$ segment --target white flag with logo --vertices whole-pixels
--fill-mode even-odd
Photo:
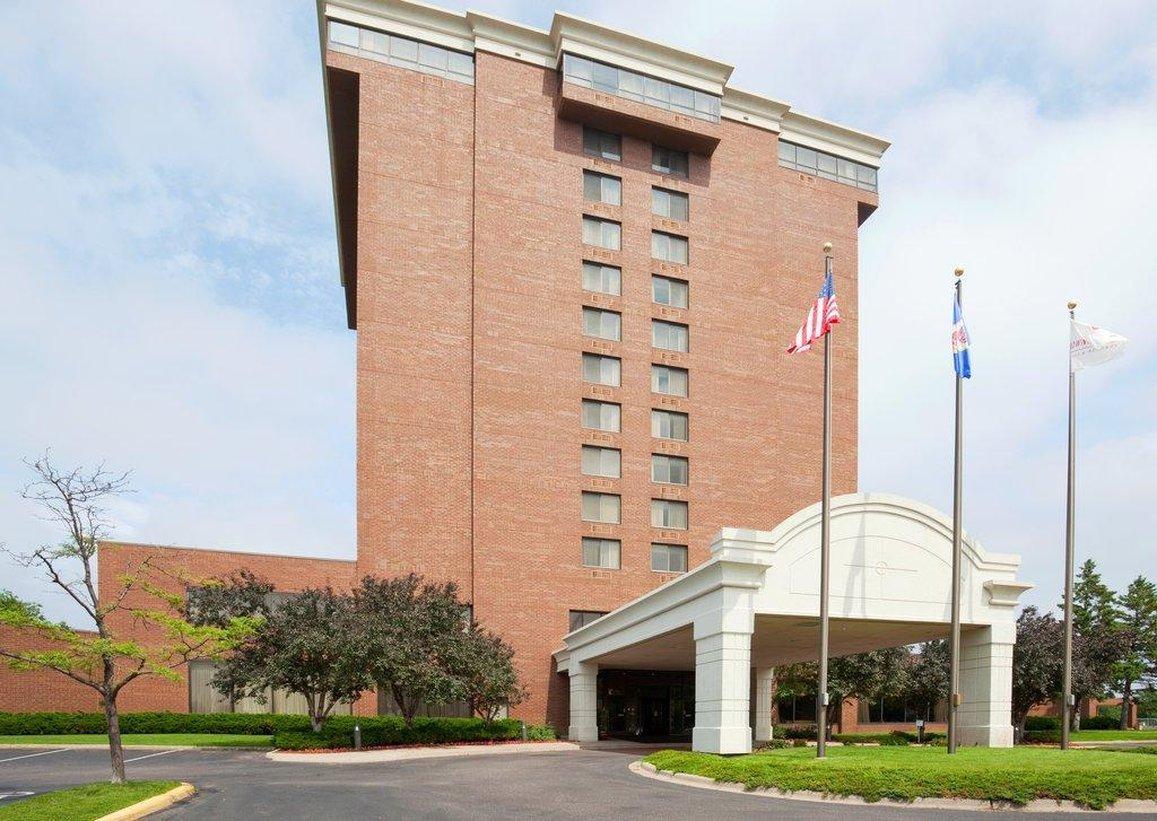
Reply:
[[[1128,342],[1127,338],[1114,332],[1095,326],[1071,320],[1070,363],[1071,370],[1075,371],[1102,364],[1120,355]]]

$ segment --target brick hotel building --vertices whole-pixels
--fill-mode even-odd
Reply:
[[[357,556],[343,561],[121,544],[102,546],[99,576],[109,582],[146,554],[205,576],[247,566],[287,590],[318,584],[350,586],[362,575],[419,572],[432,579],[457,581],[478,620],[510,641],[530,698],[514,715],[566,728],[568,684],[552,667],[563,635],[704,561],[711,536],[724,525],[769,529],[819,497],[821,356],[786,357],[784,351],[821,282],[823,241],[832,241],[841,317],[834,348],[833,494],[853,492],[857,475],[857,231],[877,207],[877,170],[886,141],[796,111],[786,103],[727,85],[732,66],[558,12],[548,32],[473,12],[457,13],[397,0],[321,0],[319,11],[341,274],[349,325],[357,334]],[[688,677],[609,670],[599,682],[610,713],[627,713],[630,730],[681,733]],[[257,709],[206,701],[208,671],[197,668],[190,683],[144,682],[125,690],[123,709]],[[23,678],[20,706],[0,695],[3,709],[89,708],[91,696],[63,682],[31,689]],[[354,710],[371,713],[391,706],[368,696]]]

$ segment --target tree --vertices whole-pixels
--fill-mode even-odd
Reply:
[[[461,645],[463,654],[451,661],[452,670],[463,679],[466,697],[475,713],[488,722],[494,721],[502,709],[514,706],[524,700],[526,693],[519,681],[512,662],[514,651],[501,637],[473,622],[467,632]]]
[[[1063,639],[1062,625],[1051,613],[1041,614],[1035,606],[1027,606],[1018,617],[1016,640],[1013,655],[1013,676],[1011,698],[1011,711],[1014,724],[1023,732],[1028,713],[1031,708],[1055,696],[1061,688],[1062,643]]]
[[[905,667],[904,676],[901,686],[905,697],[918,714],[926,720],[931,720],[937,704],[948,698],[950,685],[949,678],[949,648],[947,640],[939,639],[921,645],[919,652],[912,655]]]
[[[851,698],[866,700],[881,698],[899,694],[903,679],[903,668],[909,655],[907,647],[896,647],[829,659],[828,679],[829,703],[826,710],[827,724],[829,728],[837,721],[841,704]],[[777,671],[777,690],[795,695],[816,694],[818,689],[818,662],[801,662]]]
[[[452,582],[439,585],[424,582],[420,575],[412,573],[406,576],[385,580],[366,576],[353,594],[366,631],[364,655],[373,679],[381,686],[389,688],[406,722],[411,722],[420,704],[442,704],[463,700],[469,695],[460,662],[470,655],[464,647],[469,626],[468,609],[458,599],[458,587]]]
[[[1112,682],[1114,665],[1117,655],[1116,633],[1119,628],[1119,614],[1114,593],[1103,581],[1092,559],[1086,559],[1075,577],[1073,590],[1073,663],[1072,692],[1076,705],[1083,700],[1102,697]],[[1080,711],[1074,708],[1071,712],[1072,729],[1080,729]],[[1059,610],[1063,610],[1063,595]]]
[[[117,699],[125,687],[141,677],[154,676],[180,681],[178,669],[195,658],[213,658],[242,638],[253,625],[245,619],[231,619],[221,625],[192,625],[175,610],[181,599],[155,585],[156,568],[148,557],[119,581],[119,586],[98,596],[94,565],[99,542],[107,535],[110,525],[104,503],[129,491],[128,473],[114,474],[100,466],[93,470],[60,470],[45,456],[29,464],[36,477],[22,493],[41,508],[47,521],[62,526],[67,535],[61,544],[41,546],[27,554],[8,553],[26,566],[36,567],[82,611],[95,629],[86,632],[45,618],[38,606],[7,593],[0,597],[0,622],[33,639],[34,650],[0,647],[0,655],[16,671],[51,670],[97,691],[107,722],[113,783],[123,783],[125,776]],[[121,631],[127,623],[158,639],[146,645]],[[141,607],[141,596],[157,607]]]
[[[1122,694],[1120,729],[1128,728],[1129,710],[1134,685],[1150,685],[1157,677],[1157,586],[1142,576],[1137,576],[1129,585],[1126,592],[1118,596],[1117,603],[1120,613],[1120,626],[1116,633],[1118,654],[1114,668],[1117,687]]]
[[[213,578],[186,585],[186,596],[182,606],[183,615],[192,623],[200,625],[225,626],[236,617],[266,617],[270,615],[269,596],[274,590],[274,585],[245,568],[222,579]]]
[[[284,690],[304,696],[313,732],[319,732],[337,704],[352,702],[373,686],[363,644],[363,624],[352,597],[325,589],[308,589],[290,596],[273,611],[262,617],[250,635],[227,655],[214,676],[213,685],[222,694],[250,696],[263,703],[269,690]],[[243,605],[256,586],[242,579],[235,581],[240,587],[228,587],[213,599],[229,611]],[[231,588],[236,595],[231,601],[227,594]]]

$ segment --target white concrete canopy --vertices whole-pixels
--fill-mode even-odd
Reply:
[[[751,750],[750,701],[753,669],[757,683],[756,738],[770,738],[770,690],[775,666],[818,657],[820,506],[816,504],[791,516],[770,532],[725,528],[714,538],[709,561],[568,635],[555,655],[559,672],[570,675],[570,738],[578,741],[597,739],[597,675],[599,669],[695,670],[694,750],[738,754]],[[950,623],[952,519],[922,503],[884,494],[849,494],[831,500],[831,655],[837,656],[945,637]],[[1033,586],[1016,580],[1020,557],[987,553],[966,534],[963,545],[961,705],[958,714],[962,745],[1011,746],[1012,647],[1015,641],[1015,610],[1020,594]]]

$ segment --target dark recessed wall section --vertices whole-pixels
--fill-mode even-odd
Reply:
[[[358,177],[359,109],[359,74],[330,66],[326,70],[329,92],[329,99],[333,146],[338,229],[341,254],[342,280],[345,290],[348,327],[356,329]]]

